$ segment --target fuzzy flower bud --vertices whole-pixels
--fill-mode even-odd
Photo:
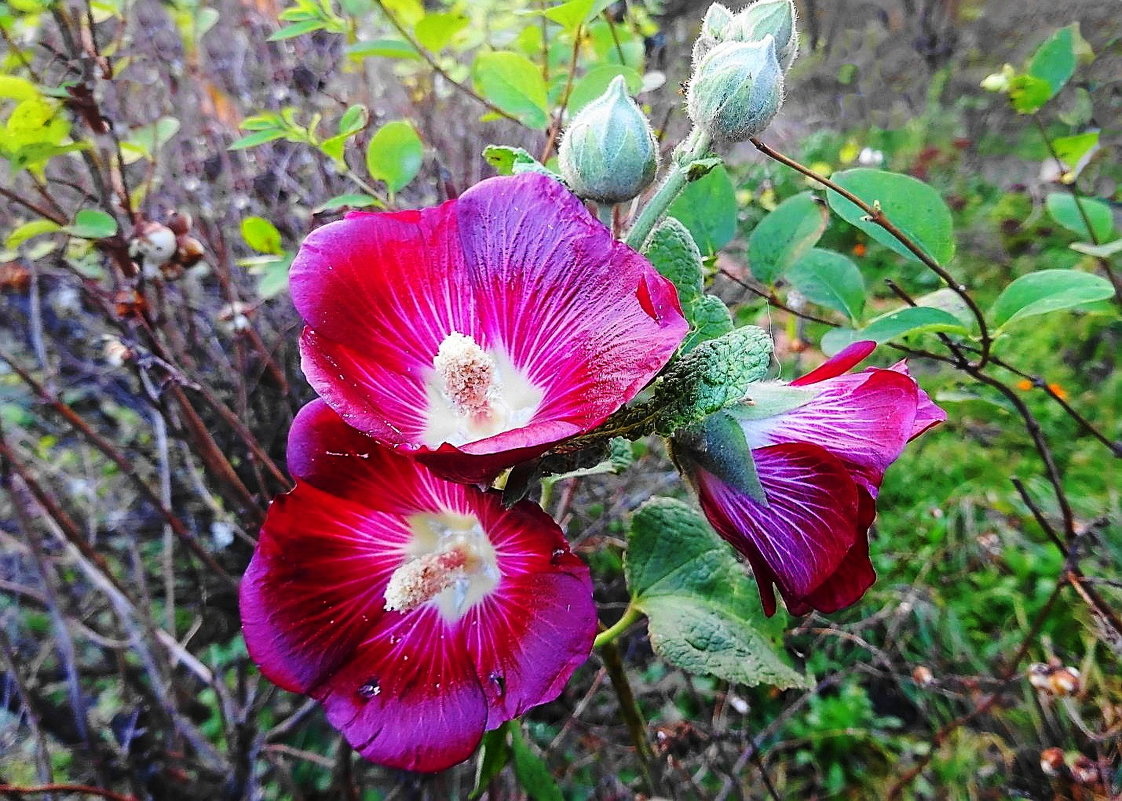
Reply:
[[[719,43],[725,39],[725,32],[735,17],[730,10],[719,3],[714,3],[709,8],[703,20],[700,34],[693,47],[692,62],[695,68],[708,52]]]
[[[722,38],[726,41],[757,42],[769,35],[775,39],[777,58],[784,72],[789,69],[798,52],[798,38],[796,28],[796,12],[793,0],[759,0],[740,12],[726,29]]]
[[[558,156],[560,170],[565,180],[578,196],[603,203],[617,203],[632,199],[651,183],[658,168],[658,147],[648,120],[628,94],[623,76],[617,76],[601,96],[587,105],[572,121],[559,147]]]
[[[1051,747],[1043,750],[1040,755],[1040,766],[1042,771],[1046,776],[1054,778],[1060,776],[1063,772],[1066,765],[1066,761],[1064,752],[1061,748]]]
[[[687,94],[687,108],[690,118],[717,142],[741,142],[764,131],[778,112],[783,100],[783,72],[778,61],[774,37],[768,35],[760,42],[724,42],[713,48],[698,65]]]

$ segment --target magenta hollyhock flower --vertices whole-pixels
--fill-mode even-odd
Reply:
[[[543,453],[559,441],[591,430],[636,394],[666,363],[688,330],[674,288],[645,259],[616,240],[563,185],[545,175],[530,173],[484,180],[457,199],[434,208],[396,213],[353,213],[308,235],[291,269],[291,296],[307,324],[301,342],[304,371],[315,390],[347,423],[388,446],[411,453],[447,479],[486,484],[504,469]]]
[[[298,414],[289,437],[289,467],[298,480],[295,489],[273,501],[240,590],[242,622],[249,653],[268,678],[285,689],[314,697],[323,704],[328,719],[363,756],[380,764],[418,771],[438,771],[469,757],[485,732],[555,697],[590,652],[597,622],[588,567],[571,552],[558,525],[536,505],[525,501],[505,510],[499,493],[440,479],[414,460],[384,447],[346,425],[321,401],[313,401]]]
[[[768,616],[776,611],[775,585],[793,614],[836,611],[857,601],[876,579],[869,557],[867,532],[875,516],[875,501],[885,470],[898,458],[907,442],[947,417],[918,386],[902,361],[890,369],[870,368],[856,374],[846,372],[873,352],[875,342],[855,343],[812,372],[788,384],[758,384],[751,401],[723,412],[737,439],[730,450],[729,430],[713,424],[700,440],[682,436],[675,442],[675,454],[697,491],[709,523],[751,563]]]

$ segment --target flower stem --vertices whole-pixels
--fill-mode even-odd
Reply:
[[[629,605],[618,621],[610,627],[603,630],[595,637],[594,644],[594,648],[601,648],[606,645],[613,642],[619,637],[634,623],[638,620],[641,615],[638,609],[633,606]]]
[[[661,795],[661,781],[658,770],[658,765],[646,733],[646,724],[627,677],[618,645],[613,641],[608,641],[598,649],[619,702],[621,715],[627,727],[632,742],[635,746],[643,779],[649,795]]]
[[[667,174],[638,216],[624,240],[632,249],[640,250],[656,224],[661,220],[669,207],[682,191],[690,180],[690,166],[692,162],[705,156],[711,145],[711,137],[696,126],[675,151],[674,162]]]

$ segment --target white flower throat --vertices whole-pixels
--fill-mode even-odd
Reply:
[[[446,442],[458,446],[526,425],[533,418],[543,399],[543,391],[530,382],[512,363],[506,352],[498,348],[483,349],[472,337],[452,331],[441,343],[433,359],[433,370],[427,382],[428,414],[423,439],[425,445],[433,449]]]
[[[407,547],[403,563],[392,573],[384,593],[386,610],[405,613],[431,602],[436,604],[443,618],[451,623],[458,620],[497,587],[501,577],[494,548],[476,516],[449,513],[436,514],[421,513],[410,516],[409,524],[414,534]]]

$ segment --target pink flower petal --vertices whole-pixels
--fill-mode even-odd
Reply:
[[[543,529],[556,529],[548,515],[534,504],[518,504],[519,525],[497,520],[488,524],[504,577],[496,591],[483,603],[469,611],[462,624],[466,646],[476,664],[492,710],[489,729],[522,714],[531,707],[554,699],[561,691],[573,671],[584,661],[591,649],[596,627],[596,610],[592,598],[592,586],[588,568],[571,551],[558,530],[552,551],[545,552],[535,538],[528,538],[533,518],[539,518]]]
[[[487,482],[505,468],[538,455],[562,439],[590,430],[630,399],[659,372],[688,330],[672,285],[637,254],[616,241],[567,189],[544,175],[526,174],[484,181],[441,207],[394,214],[357,214],[319,229],[308,237],[291,267],[293,301],[309,326],[301,341],[304,369],[315,390],[350,424],[385,444],[424,456],[435,471],[460,481]],[[424,437],[429,414],[433,360],[445,338],[454,332],[471,337],[480,348],[509,358],[512,368],[541,393],[541,401],[524,409],[529,418],[491,436],[437,446]]]
[[[432,607],[404,616],[395,614],[354,652],[354,657],[315,695],[323,702],[328,720],[344,734],[355,750],[374,763],[415,771],[434,771],[444,769],[471,756],[482,737],[488,720],[488,703],[465,643]]]
[[[946,421],[947,415],[945,411],[936,405],[924,391],[917,386],[917,398],[918,404],[912,432],[909,439],[914,439],[927,430],[942,422]],[[890,369],[907,376],[912,377],[904,359],[893,365]]]
[[[757,471],[768,502],[766,506],[735,491],[702,469],[695,476],[702,507],[715,529],[755,565],[762,562],[768,575],[756,575],[761,586],[772,578],[784,595],[798,598],[808,596],[836,571],[859,538],[859,490],[845,465],[820,447],[804,443],[787,443],[753,450]]]
[[[826,379],[814,385],[820,392],[807,403],[781,415],[742,423],[746,438],[752,447],[785,443],[804,442],[819,446],[859,471],[867,486],[878,487],[885,471],[900,454],[912,434],[917,407],[917,386],[910,377],[890,370],[873,370]]]
[[[876,343],[871,341],[860,341],[851,344],[814,370],[791,382],[791,386],[804,386],[839,376],[847,372],[869,356],[876,349]]]
[[[243,628],[249,652],[265,675],[281,686],[322,700],[330,720],[362,754],[379,763],[414,770],[440,770],[468,757],[485,731],[533,706],[553,699],[590,650],[597,623],[588,568],[570,552],[559,527],[536,505],[525,501],[505,510],[499,493],[441,480],[415,461],[383,447],[347,425],[320,400],[298,413],[289,439],[289,466],[298,479],[296,489],[273,502],[240,590]],[[460,615],[424,598],[406,611],[386,611],[387,584],[418,547],[431,548],[418,533],[417,514],[444,521],[449,515],[474,517],[477,535],[487,543],[470,558],[493,561],[493,586]]]

